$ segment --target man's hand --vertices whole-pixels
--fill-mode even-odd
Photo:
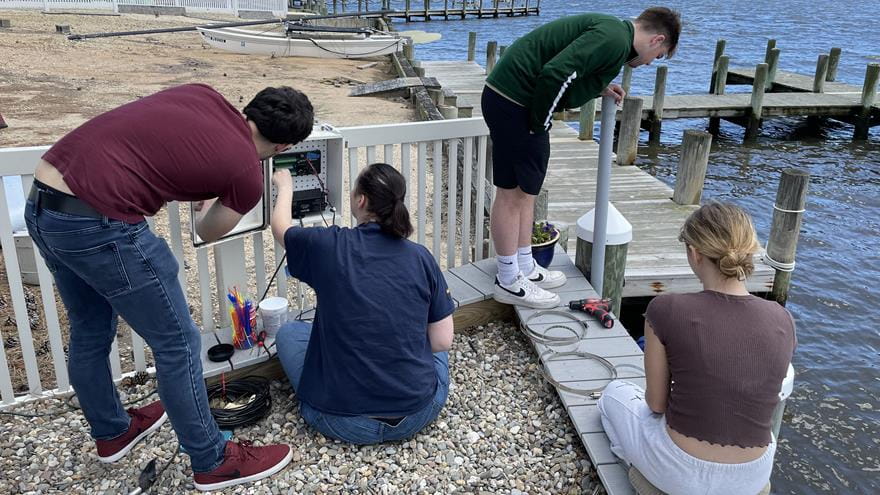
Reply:
[[[626,95],[626,93],[622,87],[616,84],[612,83],[606,89],[602,91],[601,96],[610,96],[614,97],[616,104],[620,105]]]
[[[276,169],[273,175],[272,180],[278,190],[287,189],[293,190],[293,179],[291,175],[290,170],[285,168]]]

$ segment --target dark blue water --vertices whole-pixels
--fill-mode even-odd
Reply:
[[[817,134],[800,119],[766,121],[761,137],[749,146],[742,145],[743,129],[725,122],[713,146],[704,197],[734,201],[749,210],[754,216],[762,242],[766,240],[780,171],[788,167],[804,168],[812,174],[788,308],[797,320],[799,345],[794,360],[797,375],[794,393],[788,402],[773,478],[773,493],[880,493],[880,375],[877,364],[880,353],[880,233],[880,128],[873,129],[868,141],[852,143],[852,126],[832,122]],[[677,55],[668,62],[667,94],[706,93],[716,39],[725,38],[732,66],[745,66],[763,62],[767,38],[775,38],[781,51],[779,70],[813,74],[817,56],[835,46],[843,49],[837,80],[861,87],[867,63],[880,62],[880,32],[873,15],[880,10],[880,1],[781,0],[776,2],[735,0],[727,1],[691,0],[666,3],[681,12],[685,25]],[[496,40],[503,46],[536,26],[563,15],[593,11],[634,18],[649,3],[635,2],[542,0],[542,15],[529,17],[401,24],[397,28],[441,32],[443,40],[415,48],[417,58],[424,60],[466,60],[467,32],[478,31],[478,61],[484,61],[486,41]],[[706,120],[665,122],[660,145],[648,146],[645,132],[639,152],[639,166],[672,185],[683,129],[706,129]],[[632,94],[651,94],[655,69],[642,67],[634,72]]]

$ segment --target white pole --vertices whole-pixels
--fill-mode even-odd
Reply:
[[[604,267],[607,227],[608,207],[610,188],[610,180],[613,139],[617,107],[613,97],[605,95],[602,99],[599,156],[598,161],[597,182],[591,265],[591,284],[601,298],[603,291]]]

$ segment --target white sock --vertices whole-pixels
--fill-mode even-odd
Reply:
[[[532,256],[531,246],[526,246],[524,247],[519,247],[517,251],[517,263],[520,271],[527,277],[534,269],[534,259]]]
[[[496,261],[498,268],[498,280],[503,285],[509,285],[513,283],[520,271],[518,265],[516,255],[505,256],[501,255],[496,255]]]

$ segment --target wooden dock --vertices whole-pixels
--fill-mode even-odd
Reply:
[[[569,310],[567,306],[553,309],[570,314],[573,319],[555,315],[535,317],[530,323],[534,331],[557,337],[568,337],[567,331],[549,326],[564,326],[579,331],[582,324],[585,330],[583,340],[553,349],[559,351],[581,351],[591,353],[606,359],[616,366],[627,365],[618,370],[619,377],[645,387],[642,351],[619,321],[610,329],[605,328],[588,314]],[[610,444],[600,420],[596,398],[558,390],[560,399],[565,408],[599,475],[608,495],[631,495],[636,494],[628,480],[626,468],[620,464],[610,449]],[[458,308],[456,314],[466,312],[469,306],[478,306],[482,303],[492,302],[492,285],[497,270],[494,258],[481,261],[447,270],[444,274]],[[609,371],[593,359],[575,356],[546,362],[546,372],[556,381],[574,389],[590,389],[603,386],[609,382]],[[566,273],[567,284],[553,291],[560,295],[563,305],[572,300],[598,296],[583,275],[561,249],[557,249],[551,268]],[[539,310],[514,306],[519,321],[526,321]],[[538,356],[547,351],[549,347],[533,340],[532,344]]]
[[[624,298],[652,296],[665,292],[687,292],[701,289],[701,285],[688,265],[684,248],[676,237],[687,216],[697,207],[680,205],[672,201],[672,188],[635,166],[612,166],[610,200],[633,226],[633,239],[629,246],[625,273]],[[584,141],[579,139],[576,131],[561,121],[554,121],[551,133],[551,154],[548,174],[543,188],[549,192],[550,220],[571,226],[568,252],[573,256],[576,239],[575,225],[578,218],[592,209],[595,198],[598,145],[595,141]],[[479,99],[485,77],[485,70],[474,62],[420,62],[427,76],[436,78],[443,88],[455,93],[458,105],[473,106],[473,116],[481,115]],[[774,269],[757,262],[755,274],[749,281],[749,290],[753,292],[767,292],[772,285]]]
[[[406,22],[438,20],[463,19],[470,17],[481,18],[494,18],[540,15],[540,0],[398,0],[393,9],[391,0],[332,0],[332,13],[336,14],[348,11],[370,13],[380,9],[384,17],[402,19]],[[326,8],[329,13],[331,8]]]

